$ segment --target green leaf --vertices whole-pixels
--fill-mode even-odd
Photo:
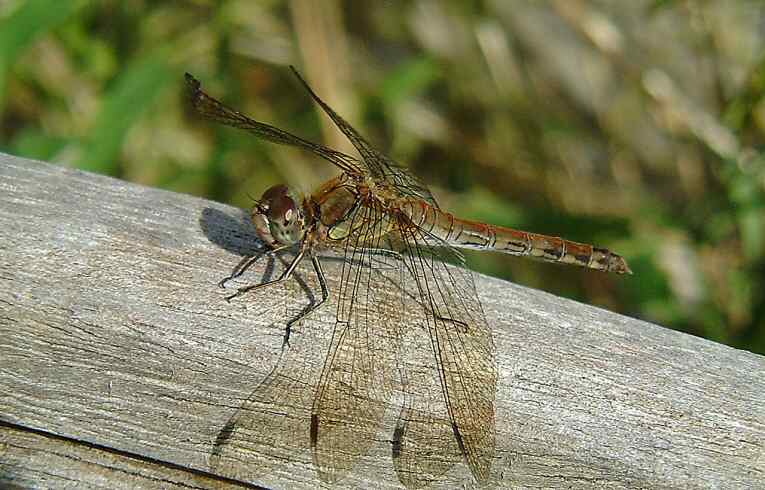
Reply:
[[[67,141],[66,138],[53,136],[34,128],[26,128],[19,132],[14,138],[10,147],[12,153],[30,158],[42,160],[49,160],[53,158],[56,153],[66,146]]]
[[[761,258],[765,253],[765,206],[753,206],[743,210],[739,214],[739,223],[744,253],[747,259],[754,261]]]
[[[10,68],[19,56],[34,42],[37,37],[46,33],[65,22],[80,8],[88,2],[81,0],[63,0],[53,3],[49,0],[27,0],[9,16],[4,19],[0,20],[0,112],[2,112],[5,98],[5,89]]]
[[[440,70],[438,65],[431,58],[419,58],[402,65],[392,72],[385,80],[382,85],[380,95],[385,107],[395,106],[403,100],[407,99],[427,88],[430,84],[438,78]]]
[[[173,65],[170,61],[168,47],[164,46],[149,55],[140,58],[125,69],[105,96],[102,108],[95,121],[94,126],[87,138],[76,166],[81,169],[112,175],[118,175],[118,165],[117,158],[129,130],[163,89],[170,83],[179,79]]]

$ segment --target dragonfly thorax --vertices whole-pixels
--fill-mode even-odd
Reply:
[[[283,245],[290,245],[300,242],[305,234],[305,214],[297,199],[286,185],[277,185],[266,190],[261,198],[252,209],[252,219],[259,237],[272,247]]]

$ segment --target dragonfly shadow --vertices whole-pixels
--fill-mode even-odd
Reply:
[[[250,213],[240,208],[238,215],[233,216],[225,213],[218,209],[207,207],[202,210],[199,220],[200,227],[209,241],[229,252],[242,256],[250,256],[260,253],[265,253],[268,249],[265,243],[258,237],[255,228],[250,219]]]

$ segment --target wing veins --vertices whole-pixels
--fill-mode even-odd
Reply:
[[[335,165],[345,172],[357,175],[361,173],[361,163],[355,158],[338,151],[302,138],[265,123],[257,121],[231,108],[203,91],[200,82],[191,75],[187,73],[185,77],[192,105],[199,114],[215,122],[232,127],[245,130],[258,137],[274,143],[297,147],[311,152]]]
[[[342,242],[344,253],[342,282],[339,288],[336,329],[332,336],[330,351],[326,357],[312,412],[312,444],[315,460],[323,479],[330,481],[348,471],[374,440],[392,393],[391,369],[388,357],[395,355],[390,345],[398,342],[398,338],[389,332],[389,324],[384,321],[379,325],[372,323],[375,311],[382,311],[377,293],[381,289],[375,287],[376,273],[366,262],[371,255],[366,243],[378,244],[386,221],[381,209],[372,202],[359,207],[344,225],[349,227],[349,233]]]
[[[429,190],[407,169],[377,150],[371,145],[344,119],[316,94],[295,68],[291,66],[292,71],[304,88],[352,144],[362,157],[373,179],[380,183],[393,183],[396,191],[403,195],[419,198],[424,200],[438,208],[438,205]]]
[[[482,480],[488,477],[488,461],[482,455],[492,456],[494,451],[493,442],[486,444],[483,438],[474,441],[475,436],[491,437],[491,433],[484,434],[466,419],[466,412],[482,415],[491,420],[481,420],[480,423],[491,423],[493,428],[494,413],[484,413],[481,394],[483,390],[470,385],[468,381],[477,379],[471,360],[481,364],[492,357],[492,351],[480,345],[480,352],[472,353],[466,343],[470,337],[470,332],[462,334],[459,329],[449,328],[439,316],[442,306],[446,307],[446,313],[456,320],[452,306],[467,314],[466,319],[478,330],[472,334],[480,334],[481,325],[484,321],[479,309],[479,318],[475,317],[465,302],[468,298],[462,295],[450,267],[438,259],[444,257],[435,250],[417,246],[417,233],[425,243],[424,230],[414,227],[410,236],[404,232],[403,236],[415,269],[418,261],[426,276],[416,279],[417,286],[423,299],[423,305],[429,304],[434,316],[426,315],[432,327],[429,331],[433,350],[438,366],[445,404],[463,455],[468,462],[477,479]],[[445,292],[436,268],[445,274],[453,293]],[[496,373],[493,366],[488,366],[492,384],[496,383]],[[451,252],[451,246],[437,249]],[[436,290],[431,289],[429,282],[436,283]],[[454,297],[459,298],[460,304],[449,300]],[[487,368],[484,364],[474,369]],[[455,273],[459,270],[459,266],[454,266]],[[444,364],[445,359],[449,359],[449,365]],[[477,341],[488,340],[476,337]],[[491,402],[493,406],[493,391]]]

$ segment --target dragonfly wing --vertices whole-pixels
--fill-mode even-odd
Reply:
[[[387,283],[397,284],[401,268],[395,259],[375,255],[387,221],[382,211],[362,206],[349,218],[348,229],[353,231],[342,243],[344,257],[340,284],[335,290],[338,303],[334,331],[315,398],[311,419],[311,442],[315,464],[323,481],[333,482],[343,477],[379,438],[382,421],[392,394],[395,361],[398,354],[400,339],[401,294]]]
[[[372,147],[358,132],[315,93],[294,67],[291,67],[295,75],[313,99],[333,121],[349,140],[361,155],[370,176],[376,181],[391,184],[395,190],[399,192],[402,197],[407,196],[421,199],[438,208],[436,201],[426,186],[407,169]]]
[[[429,486],[440,479],[449,469],[463,460],[462,453],[456,441],[444,402],[443,391],[440,380],[440,370],[435,366],[429,337],[426,333],[426,322],[417,321],[414,325],[409,321],[409,327],[405,333],[404,348],[407,352],[408,367],[402,370],[402,389],[404,404],[398,416],[392,440],[392,457],[397,476],[406,488],[420,488]],[[415,304],[410,307],[411,312],[421,312],[419,305]]]
[[[217,435],[209,462],[214,472],[243,481],[256,481],[267,475],[272,475],[284,470],[284,461],[291,461],[311,465],[310,438],[308,422],[321,364],[323,336],[321,332],[306,330],[299,341],[293,342],[290,349],[284,351],[273,369],[240,406]]]
[[[463,259],[460,253],[416,227],[403,227],[399,230],[402,249],[411,283],[405,287],[417,298],[423,315],[443,397],[448,422],[431,415],[424,418],[418,409],[411,412],[410,420],[399,420],[399,428],[408,430],[403,434],[402,447],[425,448],[444,443],[445,431],[449,428],[461,454],[477,481],[487,481],[495,451],[495,411],[494,406],[497,375],[491,331],[485,319],[475,288],[472,272],[462,267]],[[436,472],[450,461],[431,459],[427,470]],[[426,399],[420,402],[420,407],[434,406],[434,401]],[[409,456],[415,466],[418,456]],[[443,448],[448,456],[450,445]]]
[[[211,120],[221,124],[245,130],[260,138],[279,144],[297,147],[311,152],[335,165],[345,172],[357,175],[361,173],[362,165],[357,159],[353,157],[327,147],[304,139],[270,125],[256,121],[241,113],[227,106],[202,90],[200,82],[187,72],[185,76],[188,89],[193,106],[198,113]]]

